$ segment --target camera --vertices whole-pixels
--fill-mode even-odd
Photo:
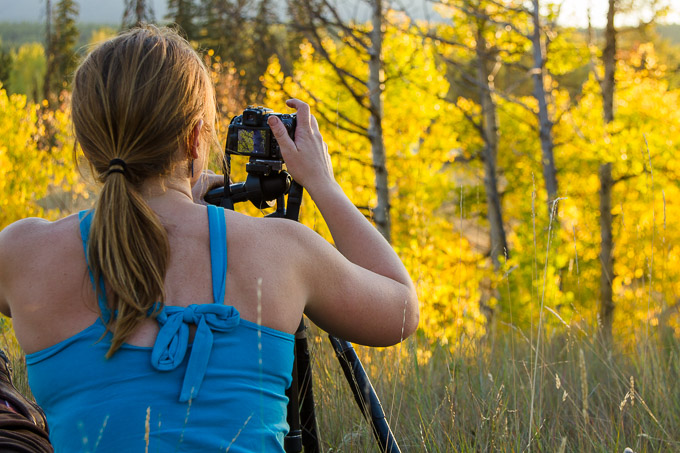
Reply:
[[[228,128],[227,143],[225,149],[225,185],[209,191],[204,198],[208,203],[233,209],[234,203],[249,201],[260,210],[277,204],[277,211],[273,215],[281,217],[289,214],[297,216],[302,198],[302,186],[293,181],[292,177],[283,167],[284,163],[280,148],[267,122],[270,116],[277,116],[285,127],[290,137],[294,139],[296,124],[296,113],[288,114],[274,113],[271,109],[259,106],[248,106],[242,114],[233,118]],[[246,165],[247,178],[245,182],[231,183],[229,175],[231,167],[231,155],[249,156],[249,161]],[[292,209],[286,211],[284,199],[286,195],[293,196]]]
[[[250,160],[246,167],[248,173],[267,175],[273,171],[281,171],[283,167],[283,160],[279,146],[267,122],[270,116],[277,116],[285,126],[289,136],[294,139],[296,124],[296,113],[288,114],[274,113],[272,109],[260,106],[248,106],[241,115],[234,117],[229,125],[227,138],[226,153],[238,155],[249,156]]]

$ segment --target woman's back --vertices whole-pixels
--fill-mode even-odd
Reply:
[[[152,348],[124,344],[110,360],[105,358],[111,339],[101,319],[77,334],[48,348],[28,355],[27,360],[31,388],[50,421],[54,434],[51,438],[57,451],[73,451],[93,449],[97,451],[134,451],[149,447],[149,451],[194,451],[201,447],[239,451],[276,451],[288,429],[285,420],[287,400],[283,391],[290,385],[294,339],[292,335],[240,318],[238,310],[224,303],[224,278],[227,274],[225,232],[220,229],[219,216],[225,217],[221,209],[211,207],[209,259],[212,265],[205,277],[212,280],[212,294],[208,301],[195,301],[187,307],[165,306],[157,317],[160,331]],[[87,243],[90,215],[83,215],[81,222],[83,245]],[[188,330],[191,324],[199,329],[189,347]]]
[[[77,214],[55,222],[29,219],[17,223],[3,232],[7,237],[2,252],[13,265],[7,268],[10,285],[6,291],[7,298],[11,298],[13,324],[18,340],[28,354],[51,346],[92,325],[99,316],[96,295],[89,279]],[[228,262],[224,301],[236,308],[244,319],[257,323],[265,326],[293,334],[302,316],[302,297],[292,262],[294,257],[295,239],[284,234],[294,226],[283,220],[255,219],[231,212],[226,212]],[[212,302],[211,260],[208,221],[205,206],[193,205],[181,209],[174,215],[165,209],[161,215],[167,223],[172,252],[166,278],[166,305],[177,306]],[[143,322],[128,340],[130,344],[146,347],[153,345],[157,332],[156,322],[150,319]]]

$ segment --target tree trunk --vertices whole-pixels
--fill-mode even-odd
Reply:
[[[601,246],[600,258],[601,264],[600,313],[600,326],[602,338],[608,345],[612,338],[613,313],[614,309],[612,283],[614,278],[612,253],[613,251],[611,202],[613,181],[612,182],[611,162],[600,165],[599,175],[600,181],[600,212]],[[603,61],[605,69],[605,74],[602,84],[604,119],[607,124],[613,121],[614,117],[613,103],[615,84],[616,56],[616,30],[614,26],[614,21],[616,9],[616,0],[609,0],[609,6],[605,36],[606,42],[603,54]]]
[[[371,144],[372,164],[375,176],[375,187],[377,203],[372,212],[373,219],[379,232],[391,243],[391,222],[390,199],[382,123],[383,115],[382,95],[384,90],[383,60],[382,51],[384,29],[384,12],[390,0],[365,0],[371,6],[371,21],[372,29],[368,35],[371,44],[365,42],[366,35],[353,24],[338,23],[341,16],[335,2],[324,0],[289,0],[288,5],[293,17],[293,25],[305,33],[318,51],[332,66],[343,85],[362,109],[367,109],[369,113],[369,124],[365,130]],[[335,62],[324,46],[323,40],[317,31],[320,27],[330,33],[334,30],[347,34],[355,44],[362,54],[362,58],[368,60],[369,78],[361,88],[353,88],[350,79],[363,82],[363,76],[349,73]],[[366,105],[366,91],[368,96],[368,105]]]
[[[553,125],[548,110],[547,94],[545,88],[545,51],[541,37],[541,30],[539,6],[539,0],[533,0],[533,28],[532,40],[534,63],[533,79],[534,81],[534,95],[538,102],[539,110],[538,114],[539,124],[539,134],[542,152],[542,168],[547,192],[548,214],[550,217],[552,205],[557,196],[558,188],[553,150],[554,146],[552,129]]]
[[[603,341],[607,344],[611,343],[614,307],[612,295],[612,282],[614,275],[612,250],[613,252],[611,197],[613,184],[611,163],[606,163],[601,165],[599,169],[600,189],[600,216],[601,238],[601,249],[600,253],[601,271],[600,310],[599,309],[600,323],[600,329]]]
[[[137,0],[135,8],[136,24],[134,25],[139,26],[145,22],[146,17],[146,9],[144,0]]]
[[[124,12],[122,22],[122,29],[131,28],[131,27],[140,26],[145,23],[153,23],[153,12],[151,6],[144,0],[125,0]]]
[[[377,205],[373,212],[373,217],[378,229],[387,240],[391,242],[391,223],[388,178],[382,126],[382,85],[381,74],[383,69],[382,50],[383,30],[383,13],[382,0],[372,0],[372,16],[371,47],[369,58],[369,78],[367,86],[369,92],[370,112],[370,119],[368,133],[371,142],[372,158],[375,174],[375,182],[377,197]]]
[[[607,23],[605,31],[605,38],[606,42],[602,57],[604,66],[604,78],[602,82],[602,91],[604,114],[604,118],[606,123],[612,122],[614,118],[614,110],[613,105],[615,85],[616,57],[617,37],[614,21],[616,10],[616,0],[609,0],[609,7],[607,15]]]
[[[498,129],[496,105],[491,95],[492,86],[490,86],[489,75],[488,56],[486,52],[486,44],[480,27],[478,31],[476,50],[478,67],[477,68],[477,83],[479,88],[480,102],[482,113],[482,130],[485,147],[483,151],[484,163],[484,183],[487,202],[487,216],[490,226],[490,238],[491,246],[490,255],[495,270],[500,268],[500,257],[508,254],[507,242],[503,223],[501,206],[496,171],[496,166],[498,146]]]
[[[43,99],[50,100],[51,98],[51,93],[52,83],[55,66],[54,49],[53,51],[54,43],[52,28],[52,5],[51,0],[46,0],[46,43],[45,48],[46,66],[46,70],[43,85]],[[39,102],[39,101],[36,96],[36,101]]]

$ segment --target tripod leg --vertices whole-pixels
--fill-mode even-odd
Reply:
[[[295,347],[296,357],[298,361],[297,373],[298,373],[300,408],[300,416],[302,428],[302,440],[305,453],[316,453],[320,451],[313,390],[312,379],[312,373],[307,338],[306,326],[303,319],[296,335],[296,343]]]
[[[380,452],[400,453],[399,447],[386,419],[382,406],[374,389],[351,343],[328,335],[358,405],[364,416],[371,424],[373,433],[380,447]]]
[[[287,392],[289,399],[287,419],[291,430],[284,440],[284,448],[287,453],[295,453],[303,451],[304,446],[304,453],[316,453],[320,451],[313,393],[310,357],[307,341],[306,325],[303,318],[296,332],[295,347],[295,358],[291,386]]]
[[[295,357],[293,365],[291,386],[287,389],[286,394],[289,400],[287,411],[287,420],[289,427],[289,432],[284,439],[284,449],[286,453],[298,453],[302,452],[302,433],[300,425],[299,385],[298,380],[297,361],[297,357]]]

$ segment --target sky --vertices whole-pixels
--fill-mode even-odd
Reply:
[[[80,17],[85,22],[96,22],[118,24],[122,19],[124,0],[76,0],[80,8]],[[0,21],[19,22],[19,21],[42,22],[45,16],[45,0],[0,0]],[[156,17],[160,17],[165,14],[167,1],[165,0],[149,0],[149,2],[156,13]],[[53,5],[57,0],[53,0]]]
[[[606,20],[607,0],[563,0],[561,23],[568,26],[587,27],[587,11],[590,4],[593,26],[600,28],[605,26]],[[123,5],[123,0],[79,0],[80,16],[84,22],[119,23],[122,17]],[[44,10],[45,0],[0,0],[0,21],[16,22],[21,21],[44,21]],[[665,0],[671,3],[672,13],[665,22],[680,23],[680,0]],[[166,14],[167,0],[148,0],[154,9],[156,18],[161,18]],[[415,11],[423,11],[423,0],[395,0],[396,3],[401,3],[412,6]],[[632,19],[619,16],[617,25],[627,25]],[[274,0],[283,8],[286,0]]]
[[[588,8],[590,7],[591,11],[592,25],[597,28],[603,28],[606,24],[606,20],[608,5],[608,0],[564,0],[560,16],[562,24],[583,28],[587,27]],[[671,7],[671,14],[663,20],[667,23],[680,23],[680,0],[666,0]],[[616,26],[637,24],[637,18],[625,17],[617,17]],[[643,18],[648,19],[648,11],[641,11]]]

